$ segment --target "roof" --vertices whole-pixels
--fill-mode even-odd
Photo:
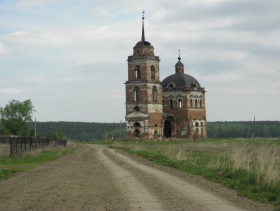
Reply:
[[[144,40],[140,40],[142,41],[137,42],[134,48],[136,47],[147,46],[151,46],[150,42]]]
[[[193,76],[180,72],[173,74],[165,78],[162,82],[163,88],[165,89],[169,87],[172,87],[172,83],[175,88],[178,87],[192,88],[196,87],[197,88],[201,88],[200,84],[199,83]]]

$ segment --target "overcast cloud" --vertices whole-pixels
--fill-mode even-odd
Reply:
[[[67,121],[112,122],[125,121],[125,87],[124,83],[127,79],[127,56],[131,55],[134,46],[141,38],[141,10],[146,10],[145,26],[146,38],[155,48],[155,54],[160,57],[161,80],[174,72],[179,48],[186,73],[194,76],[207,91],[206,95],[207,117],[208,121],[225,121],[252,120],[255,116],[257,120],[280,120],[280,12],[280,1],[272,0],[171,0],[145,0],[141,1],[127,0],[105,0],[101,1],[83,0],[68,1],[64,0],[0,0],[0,106],[4,106],[12,99],[24,100],[31,99],[37,111],[34,116],[39,121]]]

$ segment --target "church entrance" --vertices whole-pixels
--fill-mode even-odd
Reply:
[[[140,133],[138,129],[137,128],[134,132],[134,136],[136,137],[140,137]]]
[[[140,137],[140,130],[139,130],[141,126],[139,122],[136,122],[133,124],[134,130],[135,128],[134,133],[135,138],[136,137]]]
[[[172,133],[172,126],[170,121],[168,120],[167,119],[164,123],[164,137],[169,138],[171,137]]]

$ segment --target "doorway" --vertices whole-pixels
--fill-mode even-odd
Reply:
[[[168,120],[167,119],[164,123],[164,137],[169,138],[171,137],[172,133],[172,126],[170,121]]]
[[[137,128],[134,132],[134,136],[136,137],[140,137],[140,133],[138,129]]]

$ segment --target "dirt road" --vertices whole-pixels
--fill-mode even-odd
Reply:
[[[182,173],[166,168],[159,167],[137,158],[136,159],[114,150],[95,145],[83,145],[79,150],[56,161],[42,165],[30,171],[23,173],[4,181],[0,181],[0,210],[216,210],[267,210],[271,208],[269,207],[243,199],[233,192],[226,189],[218,185],[210,183],[198,177],[188,176]]]

